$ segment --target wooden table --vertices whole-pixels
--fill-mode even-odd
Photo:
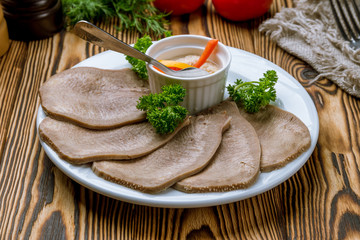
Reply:
[[[180,17],[171,17],[171,29],[174,35],[186,33],[204,35],[218,39],[226,45],[245,50],[263,57],[282,67],[299,81],[310,95],[316,106],[320,121],[320,135],[314,152],[305,165],[293,177],[271,190],[249,199],[229,204],[205,208],[179,209],[158,208],[136,205],[106,197],[81,186],[62,173],[49,159],[40,145],[36,129],[36,117],[39,104],[38,89],[50,76],[69,68],[83,60],[105,50],[87,43],[70,33],[63,31],[48,39],[30,42],[12,41],[9,51],[0,60],[0,203],[0,239],[40,239],[79,239],[88,238],[117,239],[201,239],[205,238],[230,239],[360,239],[360,174],[359,123],[360,100],[350,96],[326,79],[310,84],[310,80],[317,74],[309,65],[285,52],[258,31],[259,24],[267,18],[271,17],[283,7],[292,7],[292,0],[275,0],[269,13],[262,17],[251,21],[237,23],[225,21],[216,14],[209,0],[201,9],[191,14]],[[113,27],[117,20],[104,24],[98,25],[128,43],[134,43],[139,34],[131,31],[117,32]]]

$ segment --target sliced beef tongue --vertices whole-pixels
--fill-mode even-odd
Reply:
[[[232,117],[230,127],[223,135],[221,144],[208,166],[202,171],[197,174],[184,179],[176,183],[174,186],[178,190],[186,192],[213,192],[228,191],[247,187],[254,182],[259,174],[261,149],[259,140],[255,131],[251,124],[241,116],[237,107],[234,102],[225,101],[209,110],[214,113],[226,111],[228,115]]]
[[[147,154],[153,151],[163,145],[176,135],[179,130],[191,122],[188,118],[176,128],[174,132],[170,134],[162,135],[158,134],[150,123],[146,122],[131,124],[116,129],[104,130],[93,130],[81,127],[67,122],[60,121],[47,117],[39,124],[39,132],[41,139],[57,152],[60,158],[74,164],[81,164],[99,160],[110,159],[129,159],[139,157]]]
[[[229,126],[231,117],[224,113],[219,114],[203,115],[191,118],[191,124],[185,127],[170,141],[165,145],[148,155],[140,158],[126,161],[104,161],[94,162],[92,166],[93,171],[98,175],[106,179],[143,192],[152,193],[156,193],[164,190],[183,178],[187,177],[200,171],[207,165],[219,146],[222,138],[222,134]]]
[[[139,97],[150,92],[146,82],[138,78],[136,74],[130,69],[112,70],[105,70],[87,67],[79,67],[66,70],[53,76],[43,84],[40,89],[40,97],[42,106],[45,112],[50,116],[59,120],[65,120],[90,129],[108,129],[117,127],[131,123],[143,121],[146,117],[145,113],[136,108]]]
[[[309,131],[306,125],[298,118],[293,114],[275,106],[269,105],[255,114],[250,114],[240,109],[240,113],[253,125],[259,137],[262,151],[261,162],[261,171],[268,172],[282,167],[296,158],[310,147],[311,139]]]

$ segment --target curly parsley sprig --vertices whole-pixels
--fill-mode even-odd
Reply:
[[[144,79],[148,79],[148,73],[146,67],[146,62],[133,57],[127,56],[126,55],[126,60],[132,65],[132,69],[140,78]],[[134,45],[134,48],[140,51],[141,52],[145,53],[147,50],[152,44],[152,40],[150,36],[146,34],[142,37],[137,39],[137,41]],[[168,37],[172,35],[171,31],[168,31],[164,32],[164,37]]]
[[[245,82],[240,79],[236,80],[234,85],[228,85],[227,89],[231,98],[236,102],[243,104],[245,111],[252,113],[258,112],[262,107],[264,107],[270,103],[270,101],[275,101],[276,95],[275,85],[278,79],[277,73],[273,70],[268,70],[264,75],[264,77],[259,79],[259,81],[255,81]]]
[[[186,118],[188,111],[183,107],[179,105],[183,100],[186,94],[186,90],[182,86],[178,84],[174,84],[172,85],[166,85],[161,88],[162,92],[155,94],[151,93],[147,95],[140,97],[138,103],[136,107],[141,110],[146,111],[148,120],[156,130],[159,134],[164,134],[173,132],[180,123]]]
[[[128,56],[126,56],[126,60],[132,65],[132,69],[139,77],[143,79],[147,79],[148,78],[148,74],[145,61],[132,57]],[[143,37],[139,38],[135,44],[134,43],[134,48],[140,51],[141,52],[145,53],[148,48],[152,45],[152,40],[149,35],[144,35]]]

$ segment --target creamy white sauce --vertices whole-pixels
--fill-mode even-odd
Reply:
[[[200,57],[201,56],[193,55],[189,55],[185,56],[174,60],[176,61],[184,63],[191,65],[193,65],[197,62]],[[213,73],[220,69],[219,68],[217,64],[209,60],[207,60],[200,68],[210,73]]]

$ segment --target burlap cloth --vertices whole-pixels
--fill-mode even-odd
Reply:
[[[355,96],[360,97],[360,49],[355,50],[350,47],[348,42],[344,41],[337,29],[336,23],[328,0],[296,0],[294,8],[284,8],[272,18],[262,23],[259,28],[260,31],[270,35],[270,38],[278,44],[282,48],[291,54],[296,56],[311,65],[320,74],[311,81],[316,81],[323,77],[331,80],[348,93]]]

